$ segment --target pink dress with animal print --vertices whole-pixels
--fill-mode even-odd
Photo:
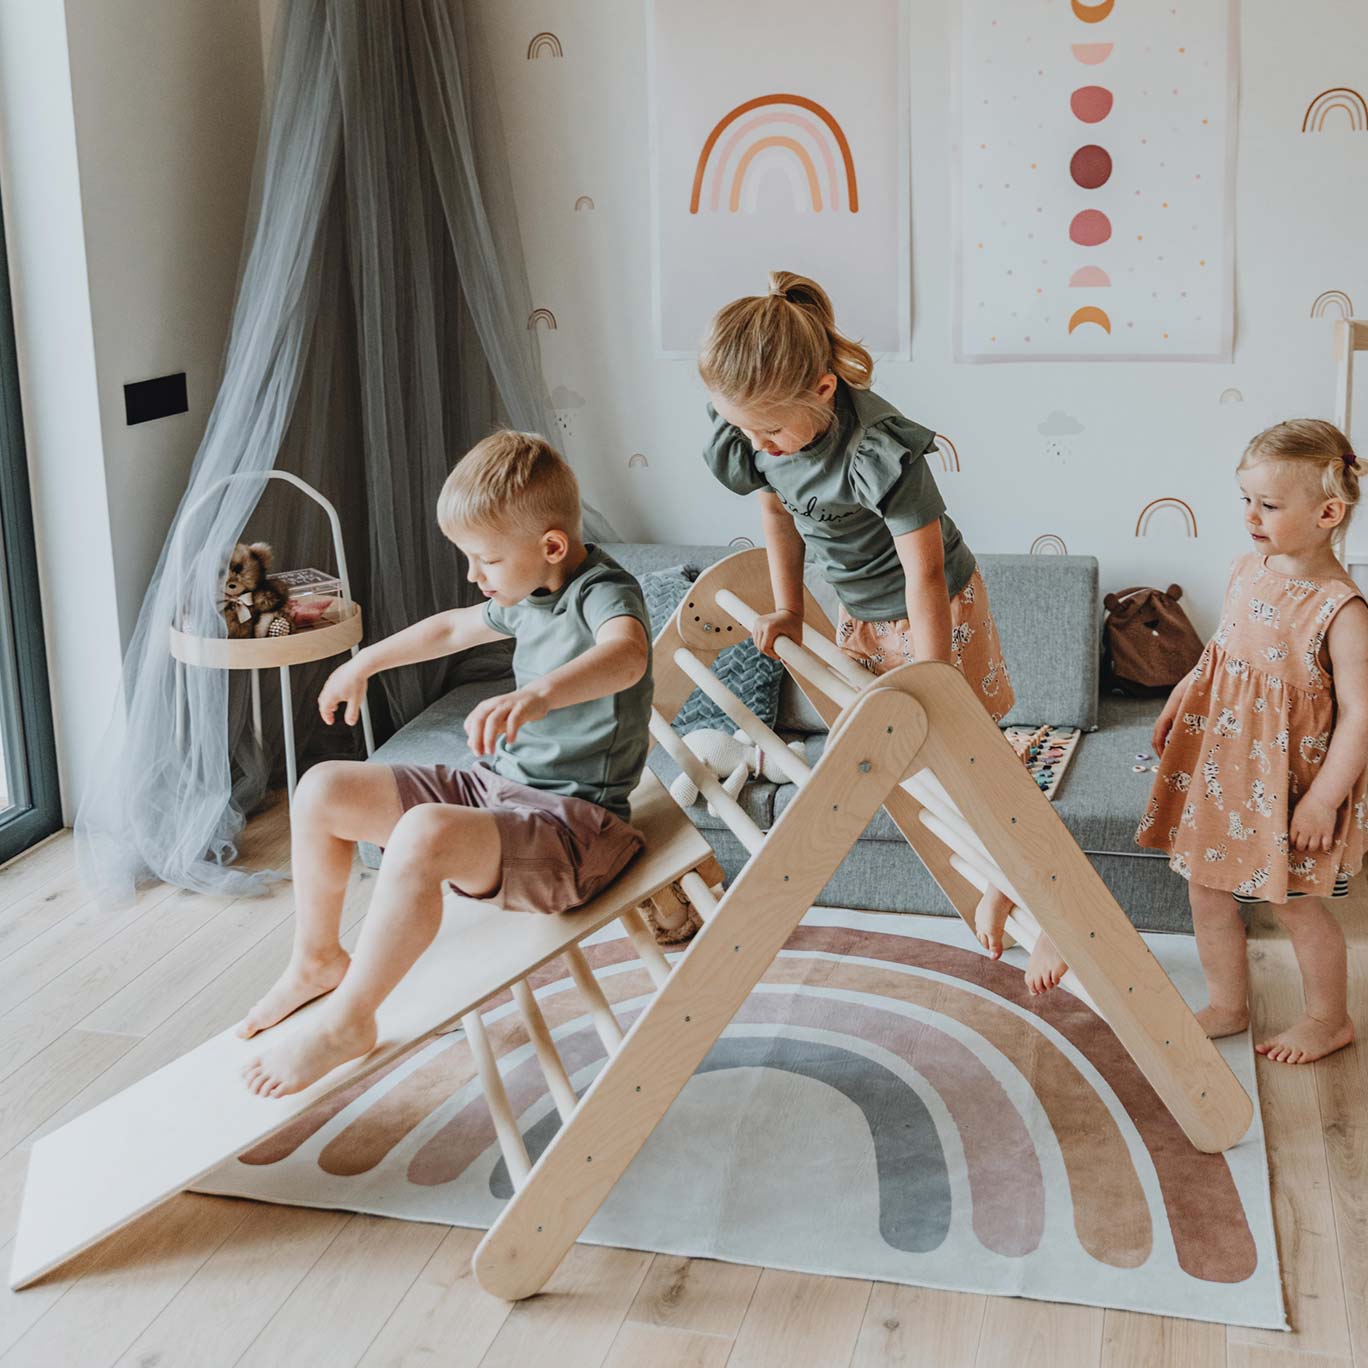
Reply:
[[[1329,897],[1338,871],[1352,876],[1361,866],[1368,827],[1362,775],[1339,811],[1330,853],[1289,850],[1290,811],[1312,783],[1327,752],[1336,713],[1325,639],[1331,623],[1347,602],[1363,596],[1347,575],[1312,580],[1290,578],[1267,567],[1263,556],[1251,553],[1235,561],[1218,631],[1207,644],[1182,699],[1136,839],[1139,845],[1168,852],[1174,871],[1205,886],[1281,904],[1290,892]]]

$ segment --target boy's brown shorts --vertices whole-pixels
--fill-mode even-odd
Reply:
[[[404,810],[432,802],[487,810],[494,817],[502,844],[502,885],[485,899],[510,910],[555,913],[567,911],[591,899],[618,875],[644,846],[643,833],[596,803],[519,784],[482,765],[465,768],[395,764],[390,766]]]

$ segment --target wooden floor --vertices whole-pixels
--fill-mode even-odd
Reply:
[[[1178,1365],[1182,1368],[1368,1368],[1368,1048],[1367,1044],[1310,1068],[1260,1064],[1259,1078],[1292,1335],[1007,1298],[990,1298],[577,1245],[544,1296],[511,1307],[481,1294],[468,1272],[477,1231],[184,1194],[28,1291],[0,1293],[0,1365],[156,1368],[244,1365],[389,1365],[713,1368],[908,1366],[1002,1368]],[[236,1021],[284,963],[290,936],[290,885],[263,899],[235,901],[154,888],[115,913],[88,902],[76,878],[70,833],[62,833],[0,870],[0,1238],[7,1270],[29,1145],[35,1138]],[[1300,1010],[1299,982],[1286,940],[1260,915],[1251,949],[1259,1026],[1284,1023]],[[1350,937],[1352,1006],[1361,1032],[1368,1032],[1368,896],[1356,891],[1344,914]],[[243,843],[247,862],[283,864],[287,854],[286,814],[279,804],[251,825]],[[344,921],[354,931],[374,881],[357,871]]]

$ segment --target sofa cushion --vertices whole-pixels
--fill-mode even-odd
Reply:
[[[1097,723],[1100,646],[1100,615],[1097,560],[1084,556],[1020,555],[986,555],[978,557],[1016,696],[1016,704],[1003,723],[1069,725],[1091,730]]]

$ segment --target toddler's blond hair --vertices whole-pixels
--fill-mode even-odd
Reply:
[[[461,529],[488,528],[519,531],[535,537],[556,528],[577,539],[581,536],[581,509],[578,483],[566,460],[539,435],[502,429],[476,444],[450,473],[440,493],[436,508],[439,525],[448,539],[455,541]]]
[[[1359,465],[1348,439],[1337,426],[1327,421],[1314,419],[1293,419],[1276,424],[1257,434],[1248,444],[1237,468],[1241,472],[1266,461],[1278,461],[1292,464],[1318,482],[1323,498],[1341,501],[1346,507],[1345,517],[1335,530],[1334,542],[1342,544],[1352,515],[1360,497]]]
[[[768,294],[744,297],[724,306],[714,318],[700,351],[699,372],[708,389],[737,404],[764,414],[794,407],[821,407],[811,395],[822,375],[832,373],[855,389],[867,389],[872,381],[873,359],[865,348],[836,330],[832,303],[820,284],[791,272],[777,271],[770,273]]]

